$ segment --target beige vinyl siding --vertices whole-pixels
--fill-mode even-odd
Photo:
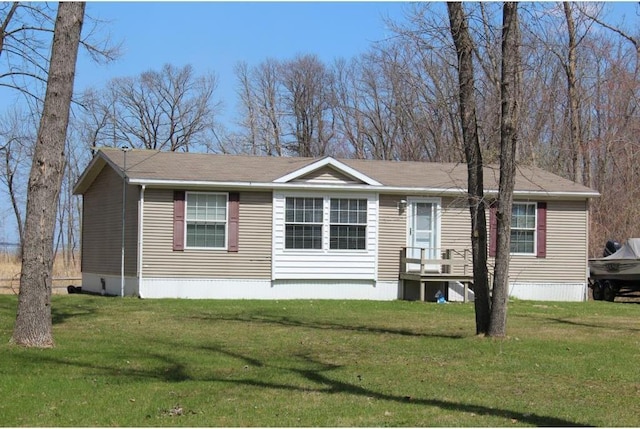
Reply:
[[[173,190],[147,188],[145,194],[144,220],[143,277],[186,278],[222,278],[269,279],[271,275],[271,260],[272,196],[271,192],[240,192],[239,215],[239,251],[236,253],[225,250],[187,249],[183,251],[173,251]]]
[[[510,262],[510,282],[530,282],[543,283],[566,282],[586,282],[587,241],[585,236],[587,229],[587,210],[586,201],[547,201],[547,253],[546,258],[539,258],[534,255],[513,255]],[[443,200],[442,223],[442,249],[471,247],[470,235],[471,233],[470,214],[464,198],[454,199],[448,198]],[[489,258],[489,272],[493,271],[494,258]],[[489,213],[487,209],[487,234],[489,234]]]
[[[457,198],[443,198],[441,210],[441,249],[443,252],[448,249],[454,250],[452,257],[455,261],[462,261],[465,257],[465,249],[467,250],[466,257],[469,264],[468,266],[455,265],[451,267],[452,273],[472,275],[471,237],[471,228],[470,213],[466,196],[462,196]]]
[[[441,249],[463,249],[472,247],[470,242],[471,230],[470,213],[466,197],[461,197],[457,198],[443,198],[441,210]]]
[[[122,213],[122,178],[112,169],[107,167],[102,169],[91,186],[83,196],[83,217],[82,252],[82,271],[86,273],[95,273],[109,275],[121,275],[122,241],[122,231],[121,227]],[[125,236],[125,276],[135,276],[137,269],[137,251],[138,209],[139,187],[128,184],[126,197]]]
[[[407,197],[395,195],[380,195],[379,200],[379,230],[378,261],[378,280],[385,281],[396,280],[399,278],[400,252],[402,247],[406,245],[406,210],[401,212],[398,208],[398,202]]]
[[[587,240],[586,233],[588,226],[588,215],[586,201],[550,201],[547,205],[547,235],[546,258],[538,258],[534,255],[530,256],[513,255],[510,264],[510,282],[535,282],[544,283],[567,282],[586,282],[587,252]]]
[[[304,176],[300,178],[295,180],[295,182],[323,183],[342,184],[349,184],[360,183],[362,182],[353,179],[344,174],[341,173],[330,167],[323,167]]]

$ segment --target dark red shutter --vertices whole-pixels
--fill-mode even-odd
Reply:
[[[229,212],[228,239],[228,252],[238,252],[239,220],[239,192],[229,192],[229,203],[228,208]]]
[[[489,226],[490,224],[489,237],[489,257],[496,257],[497,247],[497,218],[496,214],[497,210],[497,201],[493,201],[490,205],[490,219]]]
[[[185,191],[174,191],[173,201],[174,199],[173,222],[173,251],[184,251],[185,227]]]
[[[546,258],[546,242],[547,204],[546,202],[539,202],[537,205],[537,256],[539,258]]]

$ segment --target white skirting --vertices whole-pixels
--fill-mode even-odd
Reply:
[[[379,300],[394,300],[398,298],[398,282],[380,282],[351,280],[343,281],[325,280],[321,281],[303,280],[296,281],[292,280],[273,281],[269,280],[235,279],[189,279],[149,278],[143,280],[140,289],[140,298],[176,298],[199,299],[344,299]]]
[[[588,287],[586,283],[510,283],[509,297],[525,300],[556,301],[586,301],[588,298]]]
[[[524,300],[549,301],[584,301],[588,299],[588,288],[586,284],[576,283],[511,283],[509,286],[509,297]],[[451,282],[449,284],[449,301],[459,302],[463,300],[464,289],[462,284]],[[470,301],[474,301],[474,296],[471,290],[468,296]]]
[[[124,296],[139,296],[143,298],[226,299],[343,299],[388,301],[400,299],[398,281],[330,280],[300,280],[202,279],[146,278],[139,284],[136,277],[125,277]],[[586,283],[511,283],[509,293],[510,297],[525,300],[556,301],[584,301],[588,299],[588,287]],[[121,292],[121,276],[90,273],[82,273],[82,287],[83,291],[101,294],[119,296]],[[449,301],[463,301],[463,289],[461,284],[449,283]],[[473,292],[469,290],[469,301],[473,301]]]

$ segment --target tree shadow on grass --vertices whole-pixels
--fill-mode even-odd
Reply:
[[[73,318],[79,317],[88,316],[95,314],[98,309],[96,306],[84,305],[73,305],[73,306],[65,304],[65,306],[53,305],[51,310],[52,314],[52,322],[54,325],[63,323],[67,320]]]
[[[118,378],[131,382],[143,379],[159,380],[170,383],[190,381],[231,384],[253,388],[302,393],[316,393],[324,395],[346,394],[399,404],[408,404],[438,408],[444,411],[453,412],[472,413],[479,416],[489,416],[503,418],[511,424],[516,422],[541,427],[587,427],[585,425],[555,417],[529,413],[525,413],[504,409],[434,398],[420,398],[410,391],[399,395],[383,393],[366,387],[360,384],[351,383],[333,378],[328,374],[344,366],[321,361],[305,354],[293,355],[302,367],[272,365],[246,355],[228,350],[218,345],[190,346],[210,353],[215,353],[237,359],[247,366],[266,367],[295,374],[312,385],[273,382],[261,380],[258,376],[252,378],[250,373],[243,373],[242,378],[218,377],[212,373],[200,374],[196,377],[189,375],[188,367],[177,359],[161,353],[147,354],[146,358],[152,357],[162,363],[154,368],[125,368],[54,357],[40,353],[34,357],[47,363],[78,367],[102,372],[104,376]],[[179,347],[184,348],[184,344],[169,344],[171,348]]]
[[[345,331],[364,333],[398,335],[403,336],[422,337],[452,339],[462,339],[469,336],[458,334],[427,333],[406,329],[397,329],[364,325],[355,326],[325,321],[320,321],[310,322],[299,320],[285,316],[262,315],[256,314],[248,314],[240,316],[203,315],[189,316],[189,318],[216,322],[220,321],[248,323],[270,325],[277,325],[287,327],[292,327],[309,329]]]
[[[73,318],[94,315],[101,309],[101,300],[114,298],[114,296],[109,296],[86,292],[74,294],[64,299],[57,299],[58,297],[53,301],[51,310],[52,314],[52,324],[62,324],[67,320]]]
[[[640,328],[638,328],[627,326],[615,325],[615,326],[596,324],[598,323],[589,323],[573,320],[566,318],[553,317],[543,316],[523,316],[521,315],[517,317],[526,318],[538,321],[543,320],[557,324],[563,325],[567,325],[575,327],[580,327],[611,330],[613,329],[618,330],[627,331],[633,333],[640,332]]]

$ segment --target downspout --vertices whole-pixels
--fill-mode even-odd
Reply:
[[[125,228],[126,216],[126,204],[127,172],[126,156],[129,149],[126,145],[121,148],[123,152],[123,162],[122,193],[122,204],[121,227],[121,257],[120,296],[124,298],[125,292],[125,262],[126,232]]]
[[[589,250],[590,236],[590,221],[591,199],[587,198],[585,202],[586,220],[585,248],[586,249],[585,268],[586,266],[585,273],[586,280],[584,288],[584,301],[589,301],[589,280],[590,274],[589,261],[589,257],[590,248]]]
[[[143,247],[144,239],[143,241],[144,221],[144,196],[146,187],[143,183],[140,188],[140,195],[139,202],[140,206],[138,212],[139,216],[138,223],[139,228],[138,231],[138,274],[138,296],[142,297],[141,293],[143,284]]]

